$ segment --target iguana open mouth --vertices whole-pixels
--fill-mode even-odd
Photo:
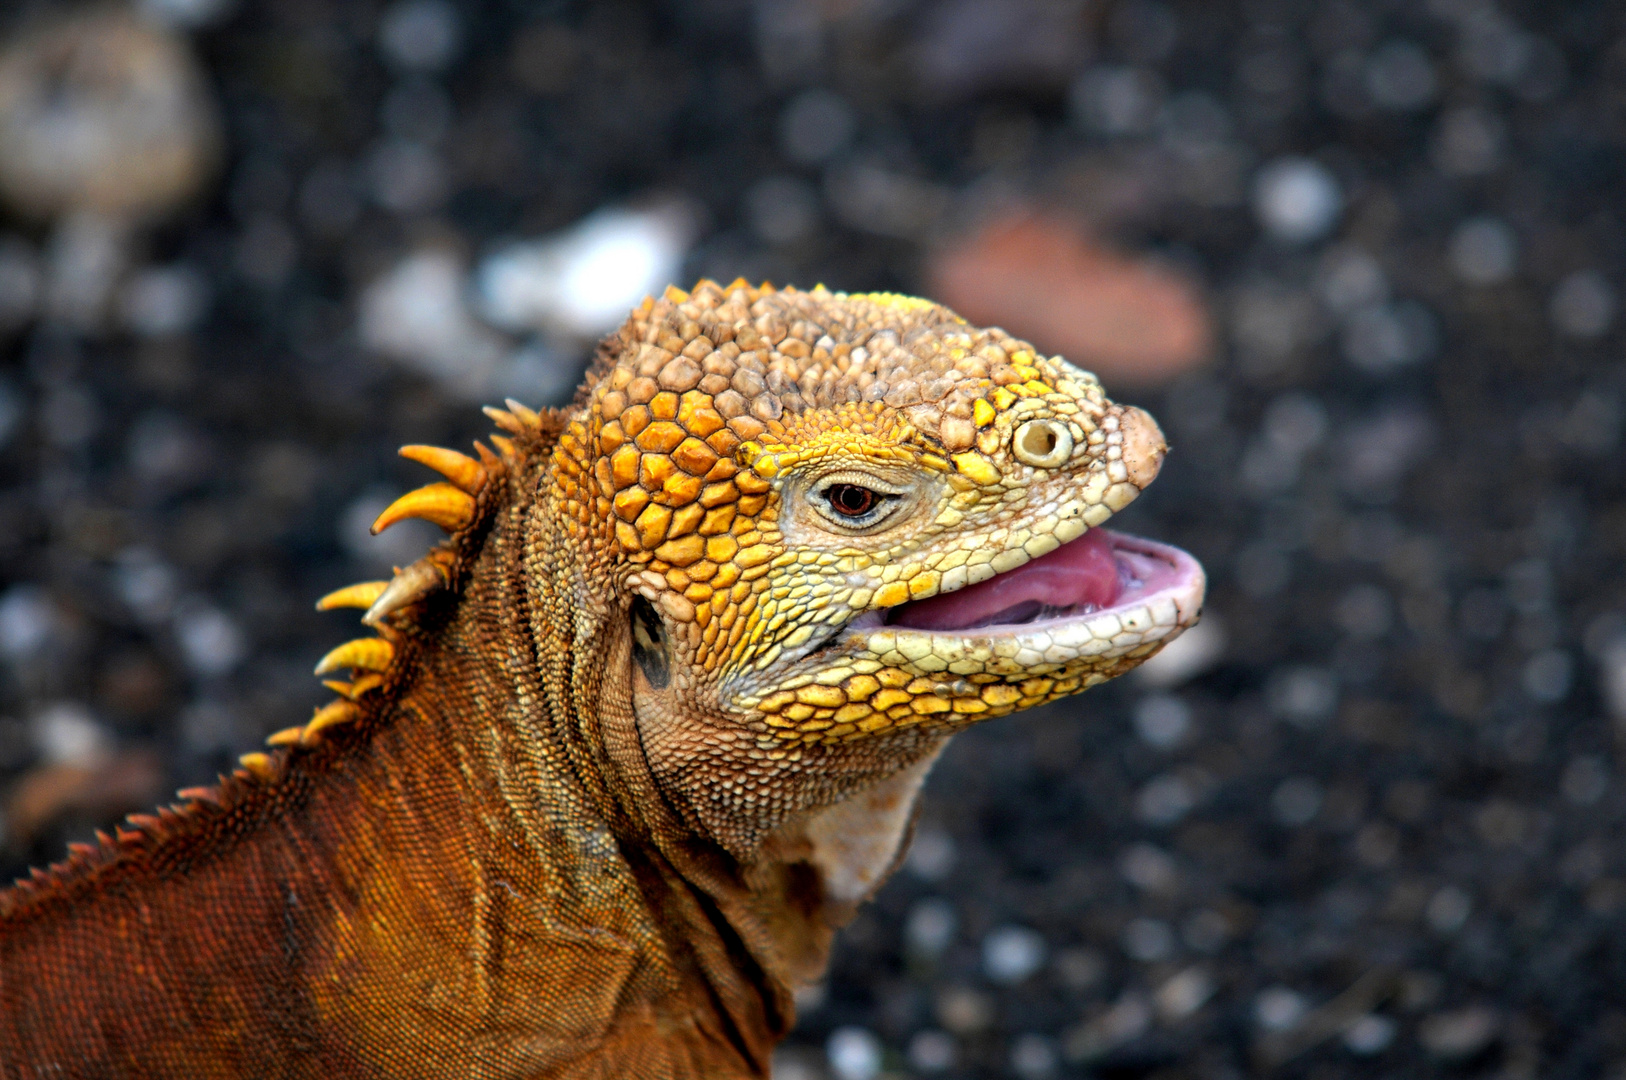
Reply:
[[[1188,592],[1202,580],[1202,570],[1193,558],[1181,550],[1133,536],[1097,528],[1047,554],[974,585],[886,610],[882,624],[903,629],[961,633],[976,630],[990,636],[1007,630],[1025,632],[1044,625],[1141,605],[1156,595],[1173,591]]]

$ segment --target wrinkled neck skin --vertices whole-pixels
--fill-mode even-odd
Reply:
[[[768,1054],[794,1023],[793,992],[823,977],[832,938],[895,867],[910,835],[919,788],[948,737],[912,731],[900,734],[886,767],[876,767],[874,754],[852,762],[836,747],[813,773],[776,777],[771,799],[748,805],[727,791],[742,774],[729,748],[739,728],[715,703],[717,693],[695,685],[679,670],[666,687],[653,687],[634,657],[628,593],[610,578],[610,570],[554,553],[582,550],[583,537],[556,508],[543,482],[526,520],[524,581],[540,691],[535,745],[562,747],[572,776],[618,842],[620,854],[638,883],[675,980],[689,982],[677,1010],[717,1010],[717,1025],[750,1069],[766,1075]],[[569,627],[570,641],[560,641],[560,627]]]

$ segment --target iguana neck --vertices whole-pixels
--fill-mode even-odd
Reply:
[[[670,1075],[766,1075],[768,1053],[792,1022],[788,984],[802,963],[786,963],[808,928],[767,925],[752,875],[711,844],[690,835],[656,790],[639,746],[625,674],[629,650],[625,616],[609,609],[568,561],[546,566],[540,554],[559,550],[546,504],[532,497],[544,476],[533,454],[485,510],[486,528],[466,537],[453,586],[427,605],[417,630],[399,633],[389,676],[354,723],[289,758],[275,779],[228,779],[211,804],[196,805],[58,868],[49,886],[11,895],[0,940],[0,1046],[14,1046],[23,1061],[65,1060],[69,1073],[138,1066],[144,1075],[206,1074],[251,1063],[265,1074],[347,1076],[356,1064],[406,1052],[400,1064],[478,1062],[487,1075],[571,1075],[571,1062],[590,1050],[634,1063],[659,1052]],[[95,1037],[81,1037],[87,1017],[104,1018]],[[818,964],[829,942],[826,930],[815,933]],[[402,1048],[402,1027],[416,1031],[411,1050]]]

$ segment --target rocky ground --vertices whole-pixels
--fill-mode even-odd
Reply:
[[[1453,1076],[1579,1078],[1626,1075],[1626,861],[1617,838],[1626,812],[1626,480],[1618,293],[1626,257],[1619,193],[1626,178],[1626,8],[1602,3],[973,0],[688,0],[672,4],[142,0],[139,22],[51,30],[103,10],[37,0],[0,16],[0,274],[0,872],[59,857],[65,842],[212,774],[322,699],[308,668],[352,626],[309,607],[318,594],[415,557],[430,537],[404,526],[374,541],[365,524],[420,472],[393,457],[401,442],[465,443],[487,429],[476,403],[510,394],[534,404],[566,398],[592,338],[651,282],[705,276],[930,293],[1081,362],[1163,420],[1174,448],[1162,478],[1122,524],[1190,548],[1212,575],[1209,620],[1155,671],[960,737],[933,775],[912,860],[850,929],[775,1071],[782,1080],[900,1076]],[[75,33],[120,43],[88,60]]]

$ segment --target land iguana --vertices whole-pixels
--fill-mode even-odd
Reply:
[[[647,301],[607,340],[570,408],[487,410],[501,432],[471,455],[416,445],[401,452],[446,477],[393,503],[374,529],[414,516],[443,526],[451,537],[390,580],[341,588],[318,606],[360,608],[375,634],[334,648],[316,667],[338,696],[211,787],[182,789],[175,805],[138,815],[0,895],[0,1077],[766,1077],[772,1048],[794,1024],[793,991],[821,977],[833,935],[901,859],[922,781],[950,736],[967,725],[1079,692],[1134,667],[1199,617],[1203,571],[1183,551],[1099,528],[1158,474],[1165,440],[1147,413],[1109,402],[1094,376],[922,299],[703,283]]]

